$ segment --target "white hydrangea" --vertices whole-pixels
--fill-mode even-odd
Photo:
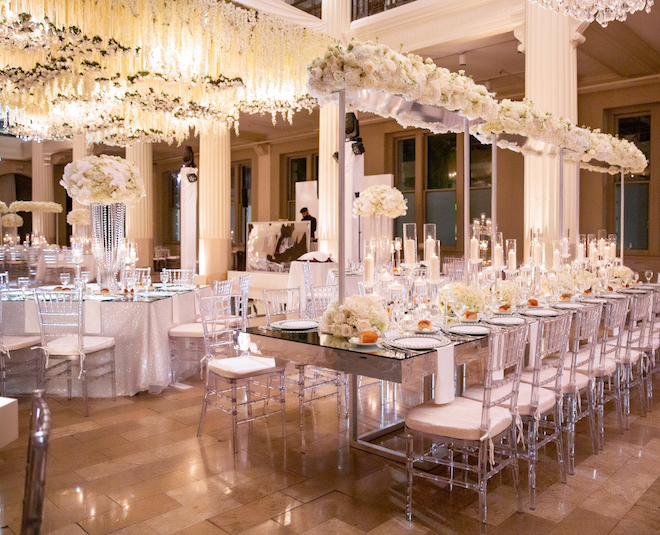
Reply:
[[[466,307],[469,311],[480,312],[485,311],[485,298],[484,293],[481,289],[472,287],[460,282],[455,282],[448,285],[451,292],[454,311],[457,311],[461,305]]]
[[[141,197],[145,195],[145,191],[143,182],[136,167],[123,158],[106,155],[90,156],[80,160],[73,161],[65,167],[63,176],[60,183],[67,191],[70,197],[85,205],[97,202],[108,204],[121,202],[128,205],[134,204]]]
[[[85,208],[81,208],[70,211],[67,215],[67,223],[72,226],[75,225],[90,225],[90,210]]]
[[[2,227],[8,228],[15,227],[19,227],[23,226],[23,218],[15,213],[9,213],[1,217],[3,218],[1,219]]]
[[[13,201],[10,205],[8,209],[11,212],[36,212],[57,213],[61,213],[63,209],[62,205],[54,202],[44,201]]]
[[[385,185],[376,185],[368,188],[360,193],[359,197],[353,202],[353,210],[354,216],[361,216],[382,215],[394,219],[407,213],[407,201],[399,190]]]
[[[520,289],[517,283],[509,280],[499,280],[497,286],[499,298],[505,305],[513,306],[517,304],[519,300],[520,296]]]
[[[347,338],[365,331],[374,331],[380,334],[384,333],[387,327],[388,317],[387,312],[380,302],[378,297],[354,295],[346,298],[342,305],[335,301],[329,305],[322,315],[320,331],[332,333],[333,335]]]

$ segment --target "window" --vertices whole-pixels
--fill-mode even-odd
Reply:
[[[286,210],[286,217],[291,221],[296,220],[295,205],[296,183],[311,180],[317,180],[319,160],[318,153],[312,152],[304,153],[286,156],[287,189],[286,194],[287,203]]]
[[[651,171],[651,114],[646,114],[626,116],[615,116],[615,123],[618,135],[636,144],[649,161],[648,167],[642,174],[636,175],[626,174],[624,188],[624,242],[626,249],[645,251],[649,249],[649,199]],[[621,196],[620,175],[615,175],[615,220],[617,236],[620,235],[620,204]]]
[[[251,221],[251,161],[243,162],[233,163],[231,169],[231,229],[232,243],[237,244],[241,244],[245,243],[245,231],[246,223]]]
[[[492,173],[492,146],[480,142],[475,138],[471,136],[470,143],[470,220],[478,218],[484,213],[487,218],[491,217],[491,195]]]
[[[396,159],[395,182],[396,187],[402,192],[405,199],[407,199],[407,214],[396,219],[396,235],[403,236],[403,224],[416,221],[415,199],[416,177],[416,138],[396,139]]]
[[[173,242],[180,241],[180,187],[179,170],[163,171],[163,179],[168,185],[168,229],[166,238],[166,242]]]
[[[435,223],[437,236],[443,247],[455,247],[457,240],[457,194],[456,189],[457,167],[457,139],[456,134],[442,134],[440,135],[427,135],[426,140],[427,154],[425,204],[426,216],[423,222]]]

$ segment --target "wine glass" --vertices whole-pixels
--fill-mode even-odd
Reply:
[[[167,285],[170,279],[170,274],[168,270],[167,269],[163,269],[160,273],[160,278],[161,282],[163,285]]]
[[[639,273],[635,271],[633,274],[633,280],[636,284],[639,280]]]
[[[647,283],[650,283],[653,276],[653,271],[651,270],[645,270],[645,276]]]
[[[18,286],[19,288],[22,292],[25,298],[27,291],[29,284],[29,277],[18,277]]]
[[[65,287],[69,285],[70,281],[70,274],[67,272],[61,272],[59,276],[60,282],[63,287]]]

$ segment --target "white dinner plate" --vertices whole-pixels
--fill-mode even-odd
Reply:
[[[560,310],[577,310],[584,307],[584,305],[579,303],[571,303],[565,302],[563,303],[556,303],[553,307]]]
[[[555,317],[560,314],[556,311],[551,309],[537,308],[530,308],[521,312],[522,315],[533,317]]]
[[[279,321],[273,322],[270,326],[277,329],[284,330],[291,330],[293,331],[314,329],[318,327],[318,323],[316,321],[306,320],[283,320]]]
[[[502,311],[498,310],[494,312],[495,315],[502,316],[509,316],[515,313],[513,308],[511,308],[507,311]]]
[[[369,348],[374,347],[378,345],[378,340],[377,342],[369,343],[363,343],[359,342],[359,338],[355,337],[353,337],[348,340],[353,346],[358,347],[365,348]]]
[[[645,294],[649,292],[649,290],[630,288],[623,288],[617,291],[620,293],[623,294]]]
[[[393,347],[401,349],[418,350],[434,349],[445,346],[451,343],[450,340],[443,336],[404,336],[388,340],[388,344]]]
[[[486,320],[485,321],[490,324],[501,326],[516,326],[521,325],[525,323],[524,319],[516,316],[506,315],[508,316],[493,317]]]
[[[591,297],[586,297],[581,299],[582,302],[591,303],[607,304],[607,299],[603,298]]]
[[[439,329],[432,329],[428,330],[414,330],[414,333],[418,335],[430,335],[437,334],[439,331]]]
[[[621,293],[606,293],[608,294],[603,294],[603,297],[607,299],[624,299],[625,297],[626,296]],[[647,292],[643,292],[641,293],[645,293]]]
[[[480,325],[456,324],[445,329],[445,332],[458,335],[468,335],[477,336],[488,335],[490,331],[487,327]]]

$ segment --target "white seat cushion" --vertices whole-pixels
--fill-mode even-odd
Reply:
[[[605,364],[601,369],[600,364],[600,360],[598,356],[595,363],[594,362],[593,373],[595,377],[607,377],[613,375],[616,371],[616,362],[611,359],[605,359]],[[583,366],[576,369],[578,373],[586,375],[588,374],[588,366]]]
[[[532,391],[532,385],[527,383],[520,383],[518,397],[518,411],[520,415],[525,416],[532,415],[531,399]],[[539,408],[540,414],[544,414],[553,408],[555,404],[555,393],[540,387],[539,392]],[[483,387],[472,387],[465,391],[463,396],[481,402],[483,399]],[[510,385],[504,385],[491,391],[491,399],[495,400],[504,396],[510,391]],[[504,403],[508,409],[509,400]]]
[[[405,422],[408,428],[425,433],[462,440],[478,440],[485,434],[481,428],[482,408],[482,403],[463,397],[457,397],[450,403],[439,405],[429,402],[415,406],[406,413]],[[491,437],[495,437],[506,430],[512,424],[512,417],[509,410],[501,407],[492,407],[490,411],[491,428],[488,430]]]
[[[230,379],[242,379],[254,376],[277,372],[283,372],[284,368],[277,367],[273,358],[260,357],[251,355],[243,356],[211,360],[208,364],[208,370],[222,377]]]
[[[575,381],[579,390],[586,388],[589,384],[589,377],[584,374],[576,374],[576,379]],[[565,371],[562,377],[562,393],[573,392],[569,382],[570,378],[570,372]],[[526,370],[521,373],[520,381],[523,383],[532,384],[533,380],[533,371],[529,370]],[[540,378],[541,382],[551,378],[555,373],[555,371],[551,369],[545,369],[540,371]],[[554,390],[554,381],[542,387],[550,390]]]
[[[49,355],[54,356],[73,356],[79,354],[78,340],[77,336],[72,335],[56,339],[46,345]],[[96,352],[114,347],[115,341],[114,337],[92,336],[83,336],[83,350],[85,354]]]
[[[636,364],[644,353],[638,350],[631,350],[629,356],[622,350],[621,358],[621,362],[625,364]]]
[[[32,347],[40,344],[41,340],[40,336],[4,336],[3,341],[6,348],[10,351],[12,351]]]

